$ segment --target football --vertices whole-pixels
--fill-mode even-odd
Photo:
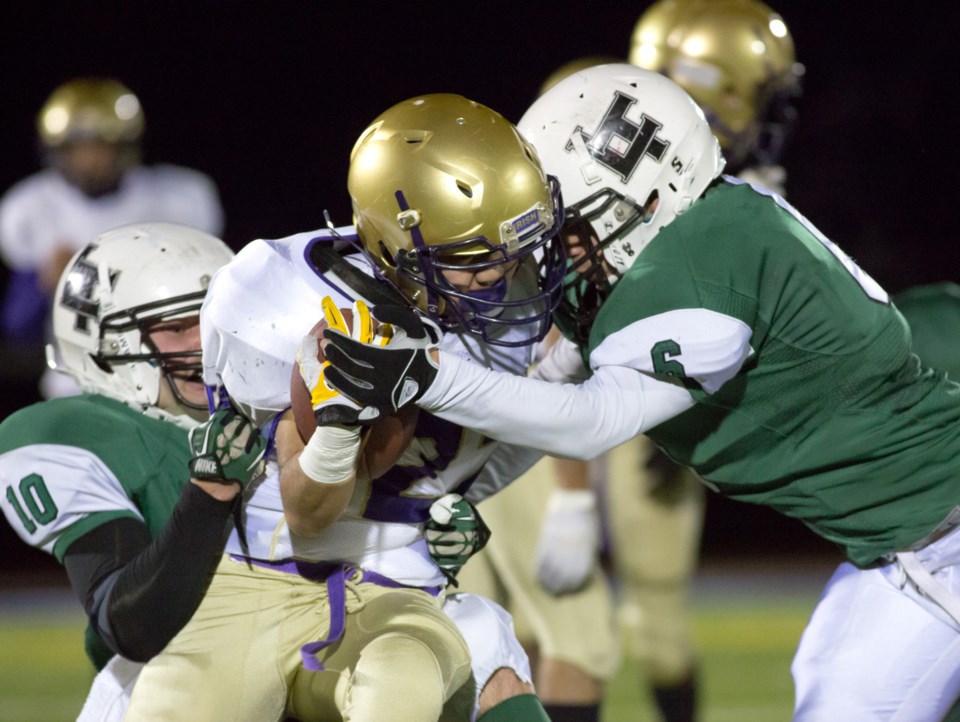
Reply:
[[[365,437],[362,454],[362,461],[366,466],[370,478],[374,480],[393,467],[413,437],[419,413],[417,406],[410,405],[400,410],[397,414],[388,416],[364,429]],[[295,361],[290,380],[291,404],[295,422],[300,436],[305,443],[309,440],[317,426],[308,389],[300,373],[299,366]],[[326,343],[323,339],[323,332],[328,326],[325,320],[321,320],[310,329],[309,334],[318,338],[318,360],[324,362],[323,348]],[[341,312],[348,326],[352,326],[352,310],[342,307]],[[378,324],[374,319],[374,331]]]

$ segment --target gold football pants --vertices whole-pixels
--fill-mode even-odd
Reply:
[[[224,555],[202,604],[186,627],[144,669],[136,685],[126,720],[149,722],[163,720],[268,722],[290,715],[304,722],[396,720],[410,722],[471,719],[474,691],[468,648],[454,625],[441,611],[441,600],[420,589],[386,587],[374,583],[346,581],[345,626],[342,638],[317,653],[323,671],[304,669],[300,647],[329,635],[331,612],[325,583],[282,571],[251,566]]]

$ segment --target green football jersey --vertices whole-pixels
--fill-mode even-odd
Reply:
[[[945,371],[952,380],[960,381],[960,286],[954,283],[945,282],[909,288],[895,295],[894,302],[906,319],[911,329],[913,351],[918,355],[924,365]]]
[[[881,288],[786,202],[741,183],[722,181],[654,238],[603,305],[592,329],[588,351],[591,363],[631,366],[662,380],[685,384],[697,403],[691,408],[648,432],[672,458],[695,469],[710,486],[733,499],[770,506],[805,523],[817,533],[841,546],[853,563],[864,566],[916,542],[936,528],[960,501],[960,386],[921,366],[911,351],[907,324]]]
[[[147,416],[115,400],[96,395],[83,395],[50,400],[21,409],[0,423],[0,506],[10,525],[27,543],[53,554],[61,563],[70,544],[101,524],[124,516],[143,520],[153,537],[157,535],[172,513],[184,484],[189,480],[187,431],[172,423]],[[88,630],[85,647],[98,669],[111,654],[95,634]]]

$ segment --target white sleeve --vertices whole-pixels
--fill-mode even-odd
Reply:
[[[529,447],[500,443],[497,448],[485,463],[478,476],[465,495],[472,502],[477,503],[493,495],[521,476],[543,456],[543,452]]]
[[[419,405],[430,413],[498,440],[534,448],[555,456],[589,460],[693,406],[694,402],[687,389],[654,379],[639,371],[621,366],[603,366],[596,369],[593,376],[582,384],[558,384],[489,370],[442,351],[437,378],[420,400]]]
[[[21,183],[6,193],[0,201],[0,257],[9,268],[18,271],[28,271],[33,270],[40,265],[43,253],[48,251],[44,244],[37,243],[33,235],[33,229],[29,221],[29,214],[25,212],[25,206],[29,201],[29,194],[24,191],[25,186]]]
[[[87,530],[93,527],[88,518],[100,515],[115,517],[126,516],[142,519],[142,515],[115,475],[97,455],[83,448],[59,444],[31,444],[13,449],[0,456],[0,487],[7,487],[7,495],[0,498],[0,509],[12,527],[25,542],[53,555],[65,536],[72,541],[78,535],[70,529],[76,524],[83,524],[75,528]]]
[[[637,320],[605,338],[601,344],[591,352],[590,361],[591,367],[626,366],[651,375],[658,371],[653,356],[654,350],[661,346],[665,339],[670,341],[671,347],[662,351],[661,362],[681,364],[684,377],[697,382],[705,392],[713,394],[737,374],[744,364],[754,353],[751,345],[752,329],[740,320],[721,313],[700,308],[673,310]]]

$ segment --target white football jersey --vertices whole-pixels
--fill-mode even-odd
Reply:
[[[41,266],[57,247],[66,246],[78,250],[104,231],[130,223],[156,221],[179,223],[219,236],[223,228],[223,214],[216,187],[211,179],[198,171],[177,166],[161,165],[134,167],[125,173],[116,192],[92,199],[70,184],[55,170],[47,169],[32,175],[13,186],[0,201],[0,252],[5,263],[14,270],[29,271]]]
[[[480,435],[421,411],[414,440],[391,471],[375,480],[360,482],[344,515],[316,539],[302,539],[291,533],[284,521],[276,460],[271,458],[265,476],[246,491],[244,518],[249,556],[268,560],[295,559],[347,561],[378,572],[407,585],[443,584],[443,578],[429,556],[421,530],[433,500],[451,491],[464,492],[499,445]],[[334,273],[320,271],[310,259],[314,244],[334,245],[333,235],[325,229],[276,240],[254,240],[214,276],[201,315],[205,383],[224,387],[233,401],[269,431],[271,419],[290,406],[289,387],[300,340],[323,316],[321,299],[329,294],[339,307],[349,307],[360,294]],[[522,374],[532,361],[534,346],[511,347],[485,345],[475,336],[447,333],[442,342],[442,349],[491,368]],[[345,258],[369,277],[371,268],[359,253]],[[244,553],[235,531],[226,547],[230,553]],[[338,233],[343,239],[356,241],[354,228],[341,228]]]

